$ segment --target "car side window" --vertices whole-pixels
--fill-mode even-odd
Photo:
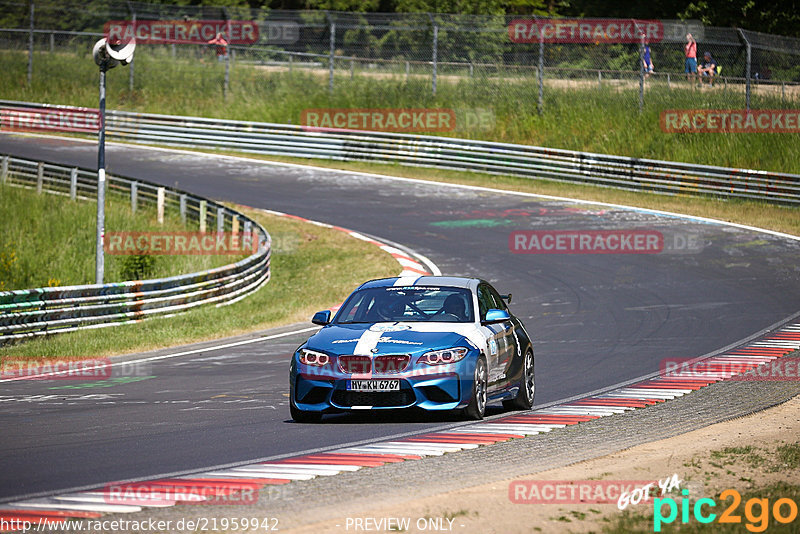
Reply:
[[[479,308],[480,320],[485,320],[487,311],[495,307],[493,298],[488,287],[482,283],[478,288],[478,300]]]
[[[500,296],[494,288],[490,287],[488,288],[495,303],[493,306],[494,308],[502,310],[508,310],[507,306],[504,300]]]

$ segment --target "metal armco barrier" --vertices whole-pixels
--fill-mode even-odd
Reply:
[[[800,205],[800,175],[626,157],[504,143],[419,135],[345,130],[321,131],[294,125],[111,111],[107,114],[106,133],[108,138],[127,142],[206,149],[219,149],[264,154],[349,161],[370,161],[507,175],[600,185],[632,190],[672,194],[705,195],[727,198],[746,198],[793,205]],[[56,106],[0,100],[0,106],[7,108],[43,108]],[[62,110],[72,108],[57,106]]]
[[[691,194],[758,199],[779,203],[800,204],[800,175],[633,158],[512,144],[430,136],[341,130],[333,132],[309,131],[300,126],[122,112],[111,112],[107,124],[108,137],[123,141],[197,148],[232,150],[265,154],[350,161],[354,160],[399,163],[405,165],[433,167],[611,186],[632,190],[674,194]]]
[[[203,229],[209,220],[217,231],[241,231],[245,241],[251,236],[258,240],[256,252],[236,263],[204,271],[167,278],[92,285],[41,288],[0,292],[0,344],[13,340],[84,329],[118,325],[135,322],[152,316],[177,313],[204,304],[228,304],[253,292],[270,279],[271,239],[266,230],[257,222],[242,214],[214,202],[176,189],[159,186],[145,181],[113,176],[107,176],[108,194],[131,195],[133,205],[156,204],[162,197],[165,209],[180,213],[182,219],[194,221]],[[0,155],[0,181],[7,186],[21,186],[77,198],[95,198],[97,190],[97,172]]]

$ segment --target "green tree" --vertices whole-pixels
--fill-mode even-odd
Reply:
[[[379,0],[305,0],[303,8],[306,9],[361,12],[369,12],[377,10],[379,6]]]

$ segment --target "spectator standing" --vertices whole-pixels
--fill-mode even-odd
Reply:
[[[228,41],[224,37],[222,33],[217,33],[216,37],[207,42],[211,45],[216,45],[216,52],[218,61],[225,61],[227,58],[227,49]]]
[[[686,38],[687,42],[684,49],[685,53],[685,71],[687,75],[687,80],[692,81],[697,77],[697,62],[696,58],[697,48],[697,44],[691,33],[687,33]]]
[[[647,42],[644,46],[644,52],[642,60],[643,62],[644,75],[645,79],[649,77],[654,71],[654,67],[651,56],[651,50]]]
[[[701,82],[704,77],[708,77],[709,83],[713,87],[713,79],[717,72],[717,62],[712,56],[710,52],[706,51],[704,54],[704,61],[702,65],[698,70],[701,75]]]

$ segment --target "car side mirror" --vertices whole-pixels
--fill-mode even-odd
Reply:
[[[510,293],[505,295],[500,295],[501,298],[508,304],[510,304],[512,300],[512,294]]]
[[[311,321],[314,324],[325,326],[331,322],[331,310],[325,310],[321,311],[315,313]]]
[[[510,320],[510,315],[507,311],[498,309],[489,309],[486,314],[486,318],[480,322],[483,324],[489,324],[501,322]]]

